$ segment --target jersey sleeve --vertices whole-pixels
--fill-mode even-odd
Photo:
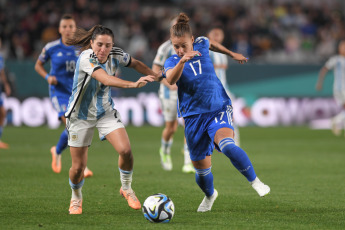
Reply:
[[[196,38],[194,42],[195,43],[196,43],[205,48],[209,49],[210,43],[209,44],[209,39],[206,37],[202,36],[197,38]]]
[[[171,69],[173,69],[176,65],[175,61],[174,60],[173,56],[172,56],[166,60],[164,64],[163,77],[166,78],[166,72]]]
[[[92,73],[96,70],[100,68],[101,68],[98,63],[94,54],[89,52],[84,52],[80,55],[79,59],[80,58],[79,70],[84,72],[91,76]]]
[[[110,53],[110,57],[114,59],[118,60],[119,64],[126,67],[130,65],[131,61],[131,58],[130,54],[124,52],[121,48],[115,47],[113,47]]]
[[[324,66],[328,69],[329,69],[329,70],[334,68],[336,64],[337,60],[337,58],[338,57],[334,56],[332,57],[326,62]]]
[[[164,66],[165,61],[166,61],[169,56],[168,56],[169,54],[168,49],[169,47],[167,46],[171,44],[167,43],[163,43],[158,49],[157,53],[154,59],[153,64],[159,65],[160,66]]]
[[[38,58],[41,62],[45,63],[46,62],[50,59],[50,54],[48,46],[46,45],[42,50]]]

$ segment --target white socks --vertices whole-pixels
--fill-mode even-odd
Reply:
[[[126,171],[119,168],[120,174],[120,178],[122,186],[122,189],[125,190],[131,189],[131,185],[132,179],[133,170],[131,171]]]

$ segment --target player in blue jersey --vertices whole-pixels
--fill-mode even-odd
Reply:
[[[4,103],[2,98],[1,83],[0,86],[0,149],[8,149],[9,147],[10,146],[6,143],[1,141],[1,139],[3,131],[3,127],[5,122],[6,116],[6,111],[4,107]],[[0,79],[2,84],[3,84],[5,92],[6,95],[9,96],[11,92],[11,89],[6,77],[5,73],[5,69],[4,60],[1,54],[0,55]],[[0,49],[1,47],[1,37],[0,39]]]
[[[228,83],[227,82],[226,71],[228,67],[228,62],[227,57],[226,55],[222,53],[216,52],[210,50],[210,57],[213,63],[217,77],[218,77],[227,93],[230,98],[234,99],[234,95],[230,92]],[[215,27],[209,31],[208,36],[209,39],[219,43],[222,44],[222,43],[224,39],[224,33],[222,29],[217,27]],[[235,136],[234,135],[234,140],[237,146],[240,146],[240,138],[239,129],[235,122],[233,124]]]
[[[91,144],[95,126],[98,129],[100,138],[108,140],[114,148],[119,154],[118,166],[120,174],[121,185],[120,194],[125,197],[130,207],[134,209],[140,209],[141,205],[134,192],[131,187],[133,168],[133,157],[128,136],[119,113],[114,107],[114,103],[111,97],[110,87],[127,88],[139,88],[154,80],[158,80],[158,77],[151,69],[141,62],[133,58],[121,49],[113,46],[114,42],[114,33],[109,29],[98,24],[88,31],[78,29],[75,34],[68,44],[80,47],[82,52],[78,59],[74,76],[72,93],[65,116],[67,120],[66,124],[69,135],[68,142],[70,149],[72,160],[72,164],[69,175],[70,183],[72,190],[72,196],[69,210],[70,214],[82,214],[82,195],[81,191],[84,181],[82,172],[87,162],[88,148]],[[115,77],[116,72],[120,65],[132,68],[141,73],[149,76],[142,77],[136,82],[125,81],[119,78]]]
[[[59,33],[61,34],[61,38],[47,44],[43,49],[35,65],[35,70],[48,82],[49,86],[50,99],[51,99],[53,106],[58,113],[59,119],[66,125],[66,120],[64,116],[72,90],[73,78],[75,66],[78,56],[78,51],[72,46],[67,46],[66,42],[68,38],[72,37],[76,29],[76,25],[75,21],[71,15],[66,14],[61,17],[59,28]],[[68,135],[66,128],[61,134],[58,143],[50,149],[52,156],[52,170],[56,173],[60,173],[61,169],[61,154],[67,146]],[[50,60],[51,68],[49,74],[45,71],[44,64]],[[93,172],[86,167],[85,172],[84,171],[85,177],[89,177],[93,175]]]
[[[170,30],[170,36],[176,55],[172,55],[165,63],[164,68],[165,76],[169,84],[177,84],[178,88],[178,114],[184,118],[185,122],[185,133],[189,149],[192,162],[196,170],[196,181],[199,186],[206,196],[201,203],[197,211],[202,212],[210,211],[218,193],[214,188],[213,183],[213,176],[211,170],[211,157],[214,147],[228,157],[239,172],[245,176],[252,186],[260,196],[265,196],[270,192],[270,188],[259,180],[249,159],[246,153],[234,143],[234,133],[232,123],[232,108],[231,101],[220,81],[216,75],[212,62],[209,56],[209,50],[223,53],[228,55],[242,64],[248,61],[243,55],[232,52],[217,42],[210,41],[205,37],[199,37],[194,40],[191,29],[188,23],[189,19],[186,14],[180,13],[177,23]]]
[[[324,79],[329,70],[334,70],[333,94],[334,98],[336,102],[341,108],[341,112],[332,118],[332,130],[333,134],[337,136],[341,135],[341,131],[344,129],[345,131],[345,40],[339,41],[338,50],[338,54],[331,57],[325,64],[320,71],[317,83],[316,88],[319,92],[322,88]]]

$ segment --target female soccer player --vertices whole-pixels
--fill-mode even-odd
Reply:
[[[189,19],[186,14],[180,13],[176,24],[170,29],[170,36],[176,55],[172,55],[165,63],[164,68],[166,78],[170,85],[177,83],[178,89],[178,114],[185,119],[185,133],[189,149],[192,162],[196,170],[196,181],[199,186],[206,195],[197,210],[199,212],[203,212],[210,211],[218,193],[214,188],[213,183],[213,176],[211,170],[211,157],[214,146],[231,160],[233,164],[247,179],[260,196],[264,196],[269,193],[270,188],[259,180],[247,155],[240,147],[236,146],[233,139],[234,135],[232,123],[232,110],[231,101],[224,89],[220,81],[216,76],[212,62],[209,56],[209,49],[226,54],[242,64],[248,61],[243,55],[232,52],[217,42],[210,41],[205,37],[199,37],[194,40],[191,29],[188,23]]]
[[[158,76],[148,67],[141,62],[133,58],[121,49],[113,46],[114,42],[114,33],[109,29],[100,25],[97,25],[88,31],[78,28],[73,38],[68,41],[68,45],[74,45],[81,48],[82,52],[78,59],[74,76],[72,94],[69,100],[68,106],[65,116],[67,119],[66,125],[69,135],[68,142],[70,149],[72,160],[69,176],[72,195],[69,211],[70,214],[82,214],[82,195],[81,191],[84,181],[82,172],[87,164],[88,148],[91,144],[95,126],[98,129],[100,138],[108,140],[114,148],[119,154],[118,166],[122,185],[120,189],[120,194],[126,198],[130,207],[134,209],[140,209],[141,205],[134,192],[131,187],[133,168],[133,157],[128,136],[118,111],[114,109],[114,104],[110,94],[110,86],[122,88],[139,88],[144,86],[148,82],[158,80]],[[142,77],[136,82],[127,81],[114,77],[119,65],[133,68],[138,72],[149,76]]]
[[[51,99],[53,106],[58,113],[59,119],[66,125],[66,120],[64,116],[70,95],[72,91],[73,78],[76,62],[78,57],[78,53],[75,47],[65,45],[68,38],[71,38],[76,29],[76,25],[75,21],[71,15],[66,14],[60,19],[59,32],[61,34],[61,38],[47,44],[43,49],[35,65],[35,70],[48,82],[49,86],[50,99]],[[58,142],[56,146],[51,147],[50,151],[52,155],[52,170],[56,173],[61,173],[61,154],[67,146],[67,142],[68,136],[66,128],[61,134]],[[50,60],[51,62],[51,68],[48,74],[44,68],[44,64]],[[84,172],[84,176],[89,177],[93,175],[93,172],[86,167]]]
[[[177,86],[168,84],[164,78],[161,82],[159,90],[159,97],[161,102],[163,117],[164,115],[165,126],[162,132],[161,139],[161,146],[159,152],[160,154],[161,164],[164,170],[171,171],[173,166],[170,153],[173,140],[174,133],[176,132],[178,126],[177,115]],[[163,67],[165,62],[171,55],[175,54],[173,47],[170,40],[168,40],[161,45],[158,49],[156,56],[153,62],[152,69],[155,73],[161,71]],[[191,161],[189,154],[189,149],[184,138],[184,164],[182,168],[182,172],[187,173],[196,173]],[[171,21],[173,26],[176,22],[176,18]]]
[[[319,76],[317,83],[316,88],[319,92],[322,88],[324,79],[329,70],[333,69],[334,71],[333,95],[335,100],[342,108],[341,112],[332,119],[332,130],[334,135],[338,136],[341,134],[341,130],[345,128],[345,40],[341,40],[338,46],[338,52],[339,54],[332,57],[327,61],[320,71]],[[338,127],[342,127],[341,129]]]
[[[3,127],[5,122],[6,116],[6,111],[4,107],[3,100],[1,96],[1,83],[0,85],[0,149],[8,149],[9,147],[10,146],[6,143],[1,141],[1,139],[3,131]],[[5,93],[8,97],[11,93],[11,89],[6,77],[5,73],[4,62],[3,58],[0,54],[0,77],[2,85],[3,84],[5,92]],[[1,47],[1,37],[0,39],[0,49]]]

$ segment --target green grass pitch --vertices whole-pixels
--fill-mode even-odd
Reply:
[[[0,150],[0,229],[345,229],[345,179],[345,137],[334,137],[329,130],[311,130],[305,127],[257,128],[253,127],[241,128],[241,145],[248,154],[260,179],[271,187],[271,194],[261,199],[241,174],[237,172],[228,159],[218,152],[214,152],[212,169],[215,187],[220,194],[210,213],[197,213],[196,210],[204,195],[195,183],[194,175],[181,173],[183,161],[182,148],[183,129],[180,127],[175,137],[172,152],[174,167],[172,172],[162,171],[158,152],[162,128],[140,127],[127,127],[135,160],[132,186],[142,204],[146,197],[158,192],[166,194],[172,199],[175,205],[175,216],[169,224],[152,224],[145,219],[141,211],[129,209],[126,200],[119,195],[120,182],[117,161],[118,155],[108,142],[100,142],[96,133],[89,151],[88,167],[94,171],[94,177],[86,179],[83,189],[83,215],[68,215],[68,209],[71,192],[68,182],[68,171],[71,164],[69,149],[64,152],[62,158],[62,172],[58,174],[53,173],[50,166],[51,160],[49,149],[56,141],[62,129],[52,130],[45,127],[36,128],[20,127],[22,128],[8,127],[4,129],[3,140],[11,145],[10,150]]]

